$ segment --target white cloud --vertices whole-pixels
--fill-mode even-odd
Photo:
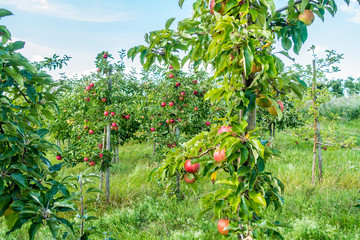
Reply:
[[[352,0],[349,6],[348,7],[345,3],[340,6],[340,10],[351,15],[351,17],[347,19],[349,20],[349,21],[360,24],[360,11],[359,4],[354,0]]]
[[[8,5],[12,5],[20,10],[39,14],[54,17],[71,20],[77,21],[94,22],[113,22],[126,21],[132,18],[134,14],[130,12],[122,11],[124,12],[116,11],[119,9],[114,9],[112,13],[106,9],[94,8],[90,8],[85,6],[81,6],[81,8],[77,8],[73,5],[68,4],[59,2],[44,0],[0,0],[0,4]]]

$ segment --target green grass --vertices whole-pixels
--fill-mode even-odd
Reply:
[[[353,240],[360,239],[360,210],[353,207],[360,196],[360,160],[360,154],[359,145],[352,149],[330,149],[323,151],[324,167],[324,182],[315,185],[311,184],[312,141],[300,141],[298,145],[294,144],[297,139],[279,132],[273,145],[282,152],[282,157],[270,161],[266,168],[285,183],[285,204],[282,212],[273,212],[271,208],[266,214],[270,219],[278,220],[289,223],[294,227],[281,229],[285,239],[321,240],[334,239],[346,239]],[[120,162],[115,164],[111,170],[111,197],[109,206],[99,206],[94,213],[100,218],[92,223],[101,230],[111,232],[114,239],[172,239],[176,240],[209,239],[238,239],[234,237],[224,237],[219,235],[211,213],[206,214],[200,221],[195,221],[196,215],[199,211],[199,201],[201,194],[214,187],[209,181],[205,180],[196,183],[201,187],[196,195],[183,184],[182,191],[186,197],[181,201],[171,195],[164,193],[162,186],[148,180],[149,173],[156,165],[155,161],[151,159],[152,147],[145,144],[138,144],[133,142],[121,147]],[[360,119],[349,122],[336,123],[343,132],[360,138]],[[27,228],[19,230],[9,236],[5,236],[6,226],[0,219],[0,239],[27,239]],[[52,239],[44,227],[37,235],[37,239]],[[76,173],[85,169],[83,164],[71,169],[67,169],[63,174]],[[99,236],[90,239],[105,239]]]

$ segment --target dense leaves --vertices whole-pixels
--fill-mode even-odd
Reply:
[[[56,180],[57,172],[61,169],[61,165],[52,165],[48,159],[46,154],[50,152],[60,152],[59,148],[44,138],[49,131],[41,123],[41,116],[50,116],[57,111],[57,95],[63,88],[57,88],[49,75],[43,72],[38,72],[32,64],[17,51],[25,46],[23,41],[9,42],[11,35],[5,26],[1,26],[1,32],[2,42],[0,46],[0,106],[1,110],[0,123],[0,216],[5,216],[7,224],[10,229],[9,233],[22,227],[25,223],[30,222],[29,237],[33,240],[37,231],[42,225],[47,225],[54,238],[57,236],[60,224],[66,225],[72,232],[72,225],[67,221],[60,217],[60,213],[75,210],[74,206],[69,200],[69,192],[65,186]],[[12,15],[9,11],[1,9],[0,16]]]

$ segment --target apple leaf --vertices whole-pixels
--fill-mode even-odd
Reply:
[[[262,205],[265,207],[266,207],[266,202],[263,196],[262,197],[262,193],[258,192],[257,192],[254,190],[249,192],[249,196],[253,201]]]
[[[0,18],[7,16],[13,15],[12,12],[11,12],[8,10],[4,9],[0,9]]]
[[[173,22],[174,22],[175,18],[171,18],[167,20],[165,25],[165,29],[169,29],[169,28]]]
[[[306,8],[309,2],[309,0],[303,0],[301,3],[300,8],[300,12],[304,12],[304,11]]]
[[[179,2],[178,3],[180,8],[182,8],[184,1],[185,0],[179,0]]]
[[[292,44],[291,40],[288,38],[284,37],[281,39],[282,47],[287,51],[291,48]]]

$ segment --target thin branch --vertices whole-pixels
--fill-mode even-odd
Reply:
[[[287,6],[285,6],[276,10],[276,12],[281,12],[286,10],[289,6],[288,4]],[[294,5],[296,5],[302,3],[302,0],[297,0],[299,1],[295,1]]]
[[[26,101],[26,102],[30,103],[34,103],[32,101],[28,100],[26,94],[21,91],[18,85],[15,85],[15,86],[20,93],[24,98]]]
[[[28,99],[26,94],[23,92],[21,90],[18,85],[15,85],[15,86],[20,93],[24,98],[26,102],[30,103],[43,104],[47,101],[45,100],[38,102],[34,102]]]
[[[273,86],[275,85],[268,79],[267,80],[274,89],[279,93],[284,95],[286,93],[282,91],[280,91],[280,90],[275,87],[277,86]]]
[[[199,158],[205,155],[211,151],[216,149],[216,147],[211,148],[209,149],[197,156],[189,158],[187,159],[192,159]]]
[[[164,56],[165,56],[165,51],[157,50],[152,49],[151,52],[152,52],[159,55]]]

